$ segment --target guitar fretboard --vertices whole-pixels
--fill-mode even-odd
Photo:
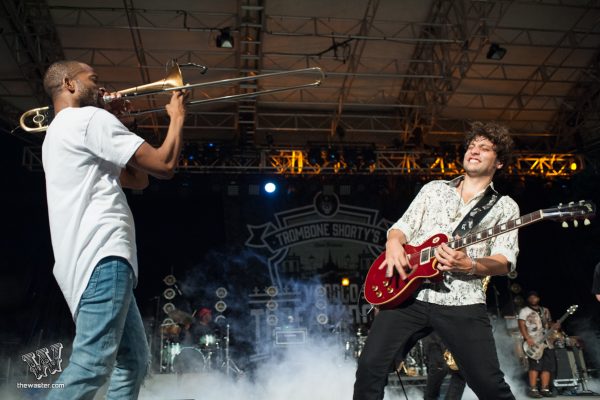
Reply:
[[[566,205],[560,205],[557,207],[538,210],[515,219],[498,225],[469,234],[462,238],[451,240],[446,244],[452,249],[457,250],[486,240],[505,233],[534,223],[546,219],[564,221],[568,219],[581,219],[585,218],[584,224],[588,225],[590,221],[586,219],[595,215],[595,205],[591,202],[582,200],[577,203],[573,202]],[[409,262],[414,261],[416,257],[419,257],[419,263],[422,264],[427,262],[434,257],[435,249],[439,246],[433,246],[421,250],[420,252],[412,253],[408,255]]]
[[[446,244],[453,249],[458,250],[486,240],[491,238],[539,221],[543,219],[543,210],[538,210],[515,219],[468,235],[462,238],[450,241]],[[420,263],[424,263],[434,257],[434,252],[437,246],[424,249],[419,253]],[[416,254],[410,254],[408,258],[411,259]]]
[[[458,239],[448,242],[448,246],[456,250],[460,249],[502,234],[539,221],[543,219],[542,210],[538,210],[502,224],[483,230],[468,235],[463,238]]]

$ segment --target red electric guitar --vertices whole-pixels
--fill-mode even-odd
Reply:
[[[364,297],[369,303],[380,308],[392,308],[398,306],[413,294],[421,284],[422,280],[439,281],[443,280],[443,274],[436,268],[437,260],[434,255],[435,249],[443,243],[447,243],[450,248],[457,250],[545,219],[563,221],[563,227],[567,220],[574,220],[573,226],[578,226],[577,219],[584,219],[585,226],[590,223],[588,219],[595,215],[595,206],[592,202],[583,200],[576,203],[562,204],[554,208],[539,210],[499,225],[467,235],[462,238],[450,241],[446,234],[437,234],[431,237],[419,246],[404,245],[410,265],[414,268],[408,275],[406,280],[402,280],[395,269],[393,277],[385,277],[386,268],[380,269],[381,264],[385,261],[385,252],[378,256],[371,266],[367,274],[364,285]]]

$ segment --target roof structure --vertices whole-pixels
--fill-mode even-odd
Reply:
[[[0,116],[14,125],[22,111],[49,104],[41,86],[43,72],[52,61],[65,58],[86,62],[96,69],[104,86],[114,91],[164,79],[170,59],[179,62],[186,83],[215,82],[190,91],[192,99],[212,99],[201,105],[190,107],[185,127],[185,141],[192,144],[218,143],[247,148],[306,148],[315,144],[327,146],[373,146],[378,150],[414,151],[451,148],[461,141],[464,130],[474,120],[493,120],[508,124],[520,149],[529,152],[593,154],[600,146],[600,0],[222,0],[218,2],[174,0],[168,2],[152,0],[2,0],[0,52]],[[259,78],[263,74],[304,69],[319,66],[327,76],[319,87],[302,88],[232,101],[214,101],[224,96],[290,86],[300,86],[320,78],[315,74],[291,73],[275,79]],[[168,125],[164,114],[154,113],[136,118],[137,130],[148,140],[160,143]],[[144,108],[165,104],[167,95],[139,98],[135,107]],[[224,34],[233,37],[233,48],[217,47],[217,38]],[[218,84],[226,79],[258,76],[258,78],[229,85]],[[206,73],[193,65],[207,66]]]

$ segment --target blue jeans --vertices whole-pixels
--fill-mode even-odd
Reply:
[[[149,365],[149,350],[141,317],[133,294],[134,276],[132,269],[127,261],[118,257],[107,257],[98,263],[81,298],[75,320],[76,332],[69,364],[62,373],[56,383],[64,383],[64,388],[51,390],[47,399],[92,399],[100,387],[110,378],[107,399],[136,399]]]

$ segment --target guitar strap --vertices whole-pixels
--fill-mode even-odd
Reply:
[[[470,231],[479,224],[495,204],[501,196],[494,191],[489,184],[481,199],[477,203],[467,214],[457,226],[452,234],[453,238],[457,236],[463,237]],[[439,283],[431,283],[431,285],[436,287],[440,290],[449,291],[449,289],[445,282]]]
[[[457,236],[463,237],[481,222],[481,221],[496,203],[501,196],[493,190],[490,183],[482,197],[457,226],[452,234],[453,238]]]

